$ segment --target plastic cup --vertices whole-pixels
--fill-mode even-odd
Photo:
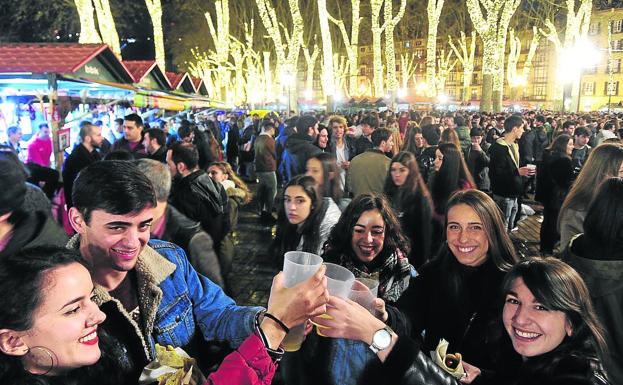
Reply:
[[[327,279],[327,288],[330,295],[346,299],[349,297],[351,289],[355,280],[354,274],[350,271],[342,266],[331,263],[325,263],[326,269],[325,276]],[[316,331],[319,336],[326,336],[321,333],[322,327],[316,325]],[[331,318],[326,314],[322,314],[320,318]]]
[[[336,296],[344,299],[348,298],[355,279],[354,274],[350,271],[342,266],[331,263],[325,263],[326,269],[325,275],[327,278],[327,285],[328,291],[331,296]]]
[[[353,284],[349,297],[350,299],[359,304],[365,308],[373,314],[375,313],[375,310],[373,304],[374,299],[377,298],[378,292],[379,281],[373,279],[365,278],[357,278]]]
[[[283,269],[284,275],[284,284],[287,288],[292,287],[300,283],[305,281],[314,275],[320,267],[323,261],[321,257],[315,254],[298,251],[285,252]],[[292,327],[282,342],[283,351],[293,352],[299,350],[305,338],[304,332],[305,328],[305,323]]]

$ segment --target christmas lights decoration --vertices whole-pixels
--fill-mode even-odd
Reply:
[[[448,36],[450,47],[462,65],[463,71],[463,87],[461,97],[461,102],[467,102],[470,97],[470,90],[474,68],[474,62],[476,47],[476,32],[472,30],[469,45],[465,34],[462,30],[460,33],[460,39],[458,39],[459,50],[453,42],[451,37]]]
[[[397,15],[393,17],[392,0],[385,0],[384,9],[384,18],[385,54],[387,74],[386,82],[387,90],[391,96],[391,104],[393,105],[396,99],[396,93],[398,85],[396,70],[396,59],[394,37],[394,31],[396,26],[403,17],[406,9],[406,0],[402,0]]]
[[[317,0],[319,23],[321,35],[323,56],[323,76],[322,80],[324,93],[327,99],[327,105],[331,105],[333,96],[336,91],[334,80],[333,55],[332,39],[331,38],[326,0]]]
[[[204,14],[208,24],[210,34],[214,43],[215,51],[214,59],[216,67],[215,79],[216,97],[221,100],[225,100],[229,99],[228,90],[232,90],[228,86],[230,79],[230,73],[227,69],[227,66],[230,54],[230,38],[229,27],[230,23],[229,8],[229,0],[215,0],[216,18],[216,28],[211,15],[208,11]]]
[[[146,5],[152,22],[154,39],[155,57],[156,62],[160,67],[162,71],[165,71],[165,59],[164,40],[162,22],[162,6],[160,0],[145,0]]]
[[[442,49],[439,54],[436,75],[434,82],[437,88],[436,91],[436,95],[445,95],[445,85],[447,78],[449,74],[454,68],[457,62],[457,58],[451,61],[453,53],[451,49],[446,56],[445,49]]]
[[[103,42],[107,44],[116,55],[121,59],[121,51],[119,39],[114,20],[110,7],[109,0],[93,0],[97,16],[99,28],[100,30]]]
[[[403,18],[406,7],[406,0],[401,0],[399,11],[395,17],[393,15],[391,0],[370,0],[371,12],[371,25],[373,53],[373,71],[374,97],[382,97],[385,95],[381,44],[382,32],[386,33],[385,55],[387,68],[387,86],[390,91],[396,91],[397,82],[395,72],[395,52],[393,32],[397,23]],[[380,11],[383,6],[385,7],[384,12],[384,23],[380,25]]]
[[[400,57],[400,61],[401,65],[400,66],[401,70],[400,74],[401,84],[401,89],[406,91],[408,87],[408,82],[414,75],[417,68],[416,55],[413,53],[408,54],[403,52]],[[414,83],[415,85],[415,78]]]
[[[316,34],[314,40],[313,50],[311,54],[308,47],[304,46],[303,49],[304,55],[306,62],[306,90],[313,90],[314,72],[316,62],[320,53],[320,50],[316,41]]]
[[[358,81],[357,81],[359,73],[358,57],[359,51],[358,53],[359,32],[361,20],[360,13],[360,0],[351,0],[351,34],[349,38],[344,22],[333,17],[327,12],[327,15],[330,21],[337,25],[340,30],[343,40],[349,63],[348,67],[349,69],[349,94],[354,95],[358,93]]]
[[[97,43],[101,43],[102,41],[95,25],[94,10],[92,0],[74,0],[79,16],[81,28],[80,34],[79,43],[84,44]]]
[[[437,38],[438,26],[442,9],[444,4],[444,0],[428,0],[427,10],[428,22],[427,48],[426,65],[426,73],[427,93],[429,97],[435,97],[436,95],[437,87],[435,83],[436,75],[436,68]]]
[[[466,0],[469,14],[475,28],[484,44],[482,69],[483,79],[480,110],[487,112],[501,112],[504,74],[504,60],[506,45],[507,32],[510,20],[522,0]],[[486,17],[483,13],[483,8],[486,12]]]
[[[530,43],[530,48],[521,73],[518,71],[517,66],[521,53],[522,44],[520,38],[515,35],[514,29],[510,29],[509,34],[509,54],[507,64],[507,81],[510,88],[510,100],[518,100],[519,89],[526,85],[532,62],[534,56],[539,43],[540,37],[536,27],[533,27],[533,37]]]

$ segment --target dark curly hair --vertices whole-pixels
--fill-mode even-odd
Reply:
[[[385,226],[385,236],[382,250],[375,260],[384,261],[399,248],[405,255],[409,253],[410,247],[409,241],[403,233],[400,224],[394,211],[385,197],[381,195],[371,194],[362,194],[353,199],[343,212],[339,220],[330,233],[327,241],[324,246],[324,252],[323,257],[325,261],[332,262],[339,261],[340,255],[347,255],[351,257],[353,261],[357,261],[357,257],[352,249],[351,243],[354,227],[360,217],[364,212],[377,209],[382,215]]]

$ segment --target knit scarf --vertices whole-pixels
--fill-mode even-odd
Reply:
[[[410,278],[410,272],[411,266],[403,252],[397,248],[381,265],[370,267],[364,264],[359,261],[355,261],[356,257],[351,257],[347,255],[341,254],[339,264],[352,272],[356,278],[367,278],[379,281],[378,296],[387,301],[395,302],[408,287]]]

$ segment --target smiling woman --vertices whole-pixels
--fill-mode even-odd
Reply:
[[[0,314],[0,383],[23,384],[35,383],[40,384],[73,383],[79,378],[84,379],[95,372],[77,371],[80,367],[92,365],[98,361],[102,354],[99,343],[100,332],[98,327],[106,317],[92,300],[93,284],[89,273],[80,255],[68,249],[47,247],[26,250],[0,260],[0,292],[11,294],[0,297],[0,305],[3,310]]]
[[[555,258],[532,258],[517,264],[506,276],[503,286],[505,301],[503,312],[503,324],[514,348],[524,359],[520,372],[513,384],[538,384],[542,385],[561,384],[609,384],[601,366],[599,357],[607,350],[602,328],[595,315],[588,289],[579,274],[567,264]]]
[[[421,268],[417,277],[411,280],[409,287],[397,303],[412,324],[411,337],[417,340],[423,340],[421,350],[425,352],[434,351],[442,338],[449,342],[449,353],[461,353],[464,361],[482,370],[482,383],[492,383],[489,376],[497,364],[494,359],[498,347],[489,344],[491,327],[499,316],[498,296],[505,273],[518,260],[510,238],[504,228],[501,212],[489,196],[479,190],[467,190],[454,193],[448,200],[444,241],[436,257]]]

